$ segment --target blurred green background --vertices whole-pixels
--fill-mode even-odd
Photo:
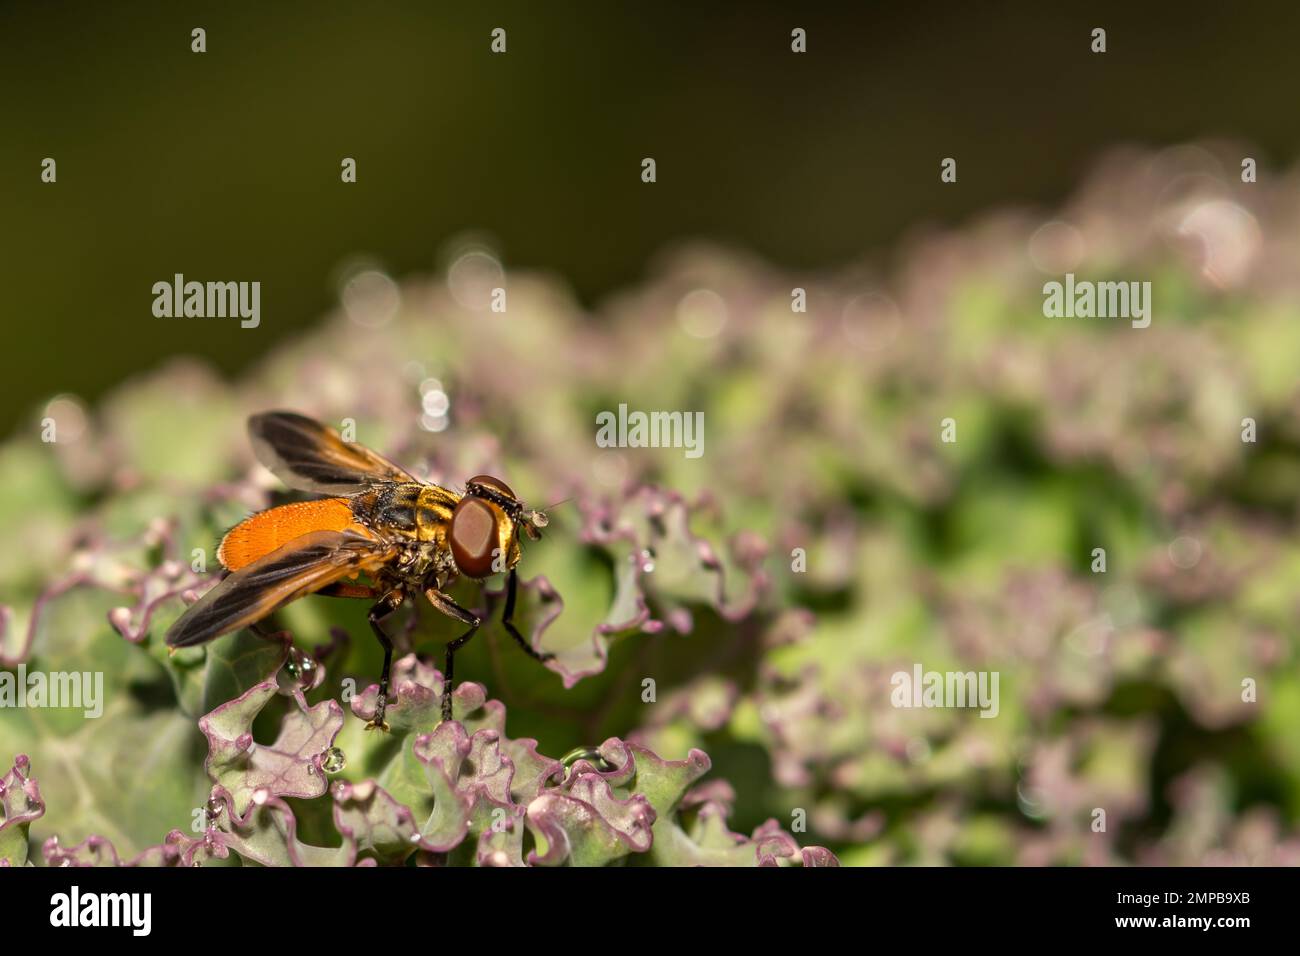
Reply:
[[[989,205],[1059,200],[1104,147],[1128,140],[1153,145],[1219,135],[1251,142],[1262,165],[1289,165],[1300,139],[1290,103],[1300,8],[1271,4],[1208,5],[1191,13],[1185,4],[861,5],[861,9],[594,3],[225,3],[0,4],[0,170],[6,347],[0,351],[0,429],[8,433],[47,395],[69,391],[89,400],[168,355],[197,352],[232,373],[320,315],[335,299],[334,271],[352,254],[369,253],[397,277],[434,269],[449,238],[483,230],[509,266],[553,270],[590,306],[644,275],[656,252],[680,237],[707,236],[750,249],[792,270],[832,267],[888,247],[918,223],[960,221]],[[263,323],[254,333],[229,322],[175,322],[152,317],[150,286],[178,271],[196,279],[261,280]],[[959,159],[959,184],[941,186],[937,162],[948,155]],[[339,162],[346,155],[359,160],[359,182],[340,184]],[[645,155],[658,161],[658,183],[646,188],[638,176]],[[1089,30],[1108,28],[1109,52],[1089,53]],[[49,155],[58,161],[58,184],[40,183],[40,161]],[[808,30],[809,54],[789,53],[793,26]],[[489,30],[508,30],[508,54],[489,53]],[[190,29],[207,29],[208,53],[190,53]]]

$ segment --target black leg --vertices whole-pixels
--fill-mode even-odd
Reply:
[[[513,616],[516,604],[517,588],[517,572],[512,568],[508,578],[506,603],[502,620],[503,625],[518,645],[531,657],[541,662],[549,661],[555,657],[554,653],[539,653],[525,639],[513,624]]]
[[[384,719],[386,709],[393,644],[380,625],[380,621],[394,611],[404,600],[405,594],[399,589],[395,589],[383,595],[370,610],[368,616],[369,623],[384,650],[384,661],[380,681],[380,686],[374,718],[367,724],[367,728],[378,728],[386,732],[389,728]]]
[[[426,596],[436,609],[468,625],[469,630],[449,643],[446,650],[442,699],[442,720],[447,721],[452,720],[452,702],[454,653],[471,639],[479,628],[482,620],[434,587],[425,590]]]
[[[446,649],[442,705],[442,719],[449,722],[452,718],[452,691],[454,687],[453,677],[454,661],[454,653],[472,638],[478,629],[478,625],[474,625],[465,633],[448,644]]]

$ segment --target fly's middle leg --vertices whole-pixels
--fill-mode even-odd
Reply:
[[[506,602],[502,619],[503,625],[511,636],[524,652],[534,659],[543,663],[553,659],[555,655],[549,652],[543,653],[535,650],[521,634],[512,622],[515,609],[518,585],[516,571],[511,568],[508,579]]]
[[[384,659],[380,682],[380,686],[374,718],[367,725],[367,729],[377,728],[386,732],[389,728],[384,718],[387,704],[393,643],[382,628],[380,622],[400,606],[406,594],[398,588],[385,593],[368,613],[368,622],[384,650]]]
[[[455,652],[472,638],[481,624],[481,618],[461,606],[448,596],[436,588],[428,588],[424,593],[433,606],[441,612],[468,625],[470,629],[447,645],[443,678],[442,703],[442,720],[447,721],[452,720],[452,700],[454,657]]]

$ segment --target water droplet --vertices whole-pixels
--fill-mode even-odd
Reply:
[[[296,683],[301,689],[310,689],[314,684],[317,669],[320,665],[314,659],[296,648],[291,648],[283,669],[283,673],[290,683]],[[282,680],[281,685],[286,683]]]
[[[84,406],[76,396],[66,394],[56,396],[47,403],[42,418],[52,419],[56,430],[53,437],[56,442],[63,444],[76,441],[82,437],[88,429],[88,417]]]
[[[1047,817],[1048,813],[1042,794],[1034,788],[1022,783],[1017,786],[1017,803],[1022,814],[1031,819],[1043,819]]]
[[[1076,270],[1087,254],[1087,244],[1083,233],[1070,222],[1058,219],[1046,222],[1035,231],[1028,241],[1028,254],[1035,267],[1041,272],[1051,275],[1057,275]]]
[[[493,251],[485,245],[471,241],[459,243],[449,257],[451,261],[447,269],[446,284],[453,299],[463,308],[474,311],[487,311],[490,307],[493,289],[505,286],[503,266]]]
[[[220,800],[214,797],[209,800],[206,806],[206,814],[209,820],[216,820],[220,815],[224,805]]]
[[[401,294],[398,286],[391,277],[375,268],[356,273],[348,279],[341,292],[341,299],[345,311],[351,321],[366,328],[377,328],[387,324],[397,315],[401,306]]]
[[[450,407],[450,400],[440,381],[436,379],[428,379],[420,384],[422,410],[429,416],[438,417],[446,415]]]
[[[259,806],[264,805],[271,795],[266,788],[258,788],[253,792],[252,797],[253,802]]]
[[[717,336],[722,330],[728,319],[728,310],[725,300],[714,291],[707,289],[696,289],[686,294],[677,305],[676,313],[677,321],[685,332],[694,338],[707,339]]]
[[[1185,570],[1192,568],[1200,561],[1203,549],[1199,540],[1193,536],[1183,535],[1174,539],[1168,546],[1168,551],[1171,562],[1178,568]]]
[[[868,352],[876,352],[888,349],[898,337],[902,326],[902,316],[896,303],[887,295],[872,291],[849,300],[843,307],[841,318],[841,328],[846,339],[855,347]]]
[[[1192,201],[1174,231],[1176,235],[1187,242],[1189,257],[1199,260],[1198,265],[1204,278],[1221,288],[1236,286],[1248,277],[1263,244],[1261,228],[1255,216],[1240,205],[1225,199],[1211,199],[1207,201]]]
[[[654,560],[654,552],[650,549],[641,550],[641,570],[645,573],[649,573],[653,572],[655,567]]]
[[[340,748],[336,747],[331,747],[321,754],[320,761],[320,765],[322,770],[327,773],[332,774],[341,772],[346,766],[346,756]]]
[[[419,421],[420,427],[427,431],[435,433],[445,431],[449,424],[449,417],[445,414],[435,416],[423,414]]]

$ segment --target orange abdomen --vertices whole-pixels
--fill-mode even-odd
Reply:
[[[328,530],[341,531],[358,524],[347,498],[328,498],[318,500],[286,504],[251,516],[230,530],[223,539],[218,550],[218,559],[223,566],[233,572],[274,551],[295,538],[314,531]]]

